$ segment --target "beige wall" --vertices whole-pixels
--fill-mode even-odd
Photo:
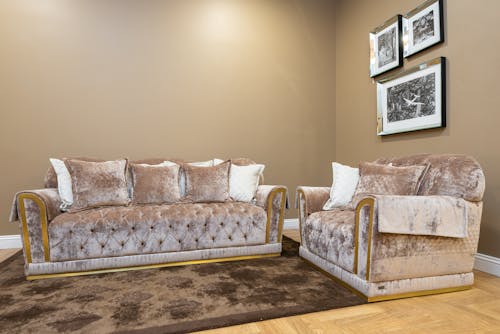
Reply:
[[[266,164],[266,183],[287,185],[292,191],[300,183],[321,185],[330,182],[330,170],[318,171],[318,166],[327,166],[335,154],[334,135],[335,117],[335,26],[332,1],[231,0],[123,1],[6,0],[0,3],[0,152],[2,157],[0,179],[0,234],[18,233],[17,226],[7,223],[8,210],[15,191],[40,187],[50,157],[86,155],[113,158],[125,156],[132,158],[163,156],[200,160],[218,157],[246,156]]]
[[[337,9],[337,28],[336,149],[336,159],[342,162],[354,164],[362,160],[370,160],[377,157],[428,152],[449,152],[469,154],[477,158],[484,168],[487,182],[479,248],[480,252],[500,257],[500,129],[500,93],[498,79],[500,72],[500,30],[498,26],[498,13],[500,9],[500,1],[494,0],[471,1],[467,0],[445,0],[445,43],[415,55],[405,62],[405,68],[439,56],[447,56],[448,64],[447,86],[448,118],[448,127],[444,129],[421,131],[409,134],[390,135],[382,138],[376,136],[376,87],[369,77],[368,32],[395,14],[403,14],[420,4],[423,0],[388,0],[380,1],[364,0],[350,1],[344,0],[339,2]]]

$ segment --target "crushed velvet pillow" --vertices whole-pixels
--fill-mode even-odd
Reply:
[[[73,197],[74,202],[69,211],[70,212],[75,212],[83,209],[103,206],[124,205],[128,205],[130,201],[128,193],[126,172],[128,161],[124,159],[112,161],[98,162],[92,162],[70,159],[66,159],[65,163],[71,176]]]
[[[174,203],[180,200],[181,198],[179,182],[179,176],[180,166],[176,164],[169,165],[169,164],[165,162],[157,165],[137,164],[130,164],[133,185],[132,192],[133,196],[131,201],[135,204],[151,204]]]
[[[47,188],[58,188],[58,183],[57,174],[52,164],[51,163],[46,173],[44,180],[44,187]],[[70,159],[77,160],[95,162],[99,162],[106,161],[101,159],[89,157],[66,157],[61,159],[61,161],[65,160],[66,159]]]
[[[187,201],[198,202],[222,202],[230,200],[229,193],[229,173],[231,164],[230,160],[212,167],[203,167],[193,166],[189,164],[184,164],[183,168],[186,180],[185,190],[186,194],[185,198]]]
[[[386,165],[364,162],[359,165],[359,181],[356,190],[352,199],[348,206],[350,209],[354,209],[360,200],[367,195],[417,195],[419,188],[424,176],[428,169],[429,165],[398,166]]]

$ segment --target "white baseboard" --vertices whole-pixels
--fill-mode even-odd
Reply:
[[[294,218],[290,219],[285,219],[284,222],[283,228],[286,229],[299,229],[299,222],[298,218]]]
[[[500,277],[500,258],[478,253],[475,257],[474,269],[481,271]],[[20,235],[5,235],[0,237],[0,249],[21,248],[22,246]],[[291,219],[284,219],[284,229],[299,229],[299,222],[297,218]]]
[[[20,235],[7,235],[1,236],[0,234],[0,249],[18,248],[22,248],[22,244]]]
[[[479,253],[475,255],[475,260],[474,269],[481,271],[500,277],[500,258],[495,257]]]

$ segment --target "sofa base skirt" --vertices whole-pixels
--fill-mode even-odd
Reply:
[[[42,279],[46,278],[65,277],[134,270],[151,269],[165,267],[218,262],[237,261],[276,256],[280,256],[282,248],[281,243],[274,243],[261,245],[210,249],[176,252],[148,254],[114,257],[90,259],[59,262],[29,263],[25,268],[25,272],[28,280]]]
[[[379,282],[369,282],[350,272],[318,256],[301,246],[299,252],[300,256],[309,263],[324,272],[329,276],[356,293],[367,299],[368,302],[372,302],[395,299],[412,297],[466,290],[471,288],[474,280],[473,272],[438,276],[416,278]]]

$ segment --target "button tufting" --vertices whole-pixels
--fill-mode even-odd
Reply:
[[[152,226],[149,228],[152,230],[155,228]]]
[[[245,234],[244,233],[244,238],[247,239],[247,235]]]
[[[190,224],[187,224],[187,228],[189,229],[190,228]]]
[[[197,239],[196,237],[195,242],[198,242],[198,238]]]
[[[159,240],[159,241],[160,246],[163,242],[163,240]]]
[[[101,244],[101,248],[104,248],[106,246],[103,244]]]
[[[89,230],[91,231],[89,232],[94,233],[94,229],[93,228]]]
[[[124,242],[123,241],[120,243],[121,247],[124,247]]]
[[[222,222],[221,221],[220,226],[224,226],[224,223]]]
[[[144,246],[146,244],[143,242],[141,242],[141,246]]]
[[[169,225],[170,230],[172,227],[172,225]]]
[[[232,236],[228,236],[228,239],[231,240],[232,240]]]
[[[215,237],[212,237],[212,241],[215,241]]]
[[[181,240],[178,240],[179,245],[181,242]]]
[[[236,225],[239,225],[240,224],[238,220],[236,223]]]
[[[134,230],[135,230],[135,226],[132,226],[131,229]]]

